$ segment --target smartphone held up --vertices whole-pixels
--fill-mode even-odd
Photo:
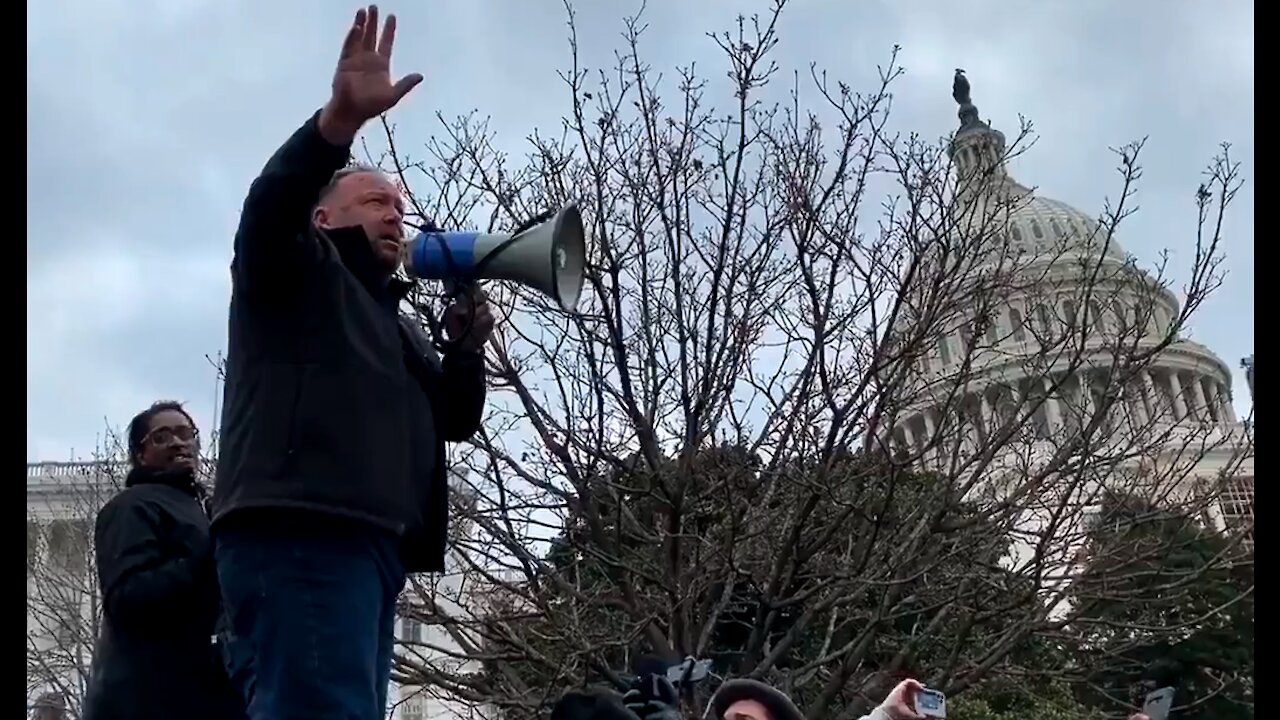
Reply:
[[[946,697],[941,691],[923,688],[916,695],[914,701],[916,711],[925,718],[946,718]]]

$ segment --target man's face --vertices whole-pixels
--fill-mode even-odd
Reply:
[[[354,173],[341,178],[328,196],[315,208],[314,223],[322,229],[329,229],[358,226],[362,227],[371,245],[375,256],[390,276],[399,267],[404,239],[404,199],[397,187],[381,172],[370,171]]]
[[[768,712],[764,705],[754,700],[745,699],[736,701],[727,708],[724,714],[724,720],[772,720],[771,716]]]

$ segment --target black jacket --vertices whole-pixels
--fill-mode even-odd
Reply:
[[[212,641],[220,615],[220,600],[207,519],[189,472],[158,474],[135,470],[128,478],[127,488],[107,503],[96,517],[95,554],[104,612],[85,703],[85,720],[139,720],[185,718],[192,720],[221,720],[243,717],[242,704],[226,675],[218,647]]]
[[[314,512],[365,522],[403,536],[403,555],[407,572],[443,571],[448,512],[448,487],[443,442],[469,439],[479,425],[485,397],[483,358],[477,353],[454,352],[440,360],[417,328],[399,318],[398,307],[409,285],[382,279],[363,229],[352,228],[316,233],[310,215],[322,189],[349,158],[349,148],[330,145],[317,131],[318,112],[277,151],[248,191],[235,240],[225,390],[214,503],[214,526],[245,510]]]

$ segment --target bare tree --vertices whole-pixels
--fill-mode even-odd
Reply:
[[[92,540],[95,514],[124,485],[123,453],[117,453],[109,444],[90,461],[29,464],[27,475],[27,667],[26,674],[29,707],[55,700],[63,705],[63,717],[79,718],[89,677],[95,641],[100,631],[102,612]]]
[[[408,187],[416,214],[447,227],[511,228],[549,208],[581,201],[592,243],[584,298],[572,317],[525,288],[502,287],[495,298],[507,316],[489,350],[494,401],[483,430],[455,460],[467,469],[468,503],[454,508],[469,530],[453,543],[461,583],[418,586],[408,605],[443,632],[397,659],[397,679],[474,704],[474,713],[531,718],[564,688],[589,681],[624,685],[623,667],[633,652],[717,657],[722,672],[768,679],[803,701],[811,718],[857,718],[906,672],[955,695],[989,678],[1048,674],[1024,651],[1038,642],[1058,642],[1102,601],[1069,590],[1086,562],[1114,549],[1086,539],[1096,510],[1115,493],[1147,499],[1196,519],[1214,513],[1218,491],[1251,456],[1251,437],[1232,421],[1226,390],[1187,370],[1211,355],[1182,336],[1188,321],[1219,283],[1223,218],[1241,181],[1225,147],[1195,195],[1201,219],[1184,240],[1191,259],[1176,295],[1164,261],[1146,270],[1115,243],[1141,176],[1141,142],[1119,148],[1117,198],[1094,219],[1051,204],[1006,175],[1006,160],[1029,146],[1029,123],[1011,143],[979,120],[965,90],[958,135],[938,144],[890,129],[891,87],[902,71],[894,51],[876,86],[863,94],[815,69],[793,77],[787,102],[764,100],[780,78],[769,56],[777,44],[781,0],[764,17],[741,18],[733,31],[709,36],[722,50],[729,83],[723,89],[686,66],[670,82],[642,59],[643,20],[628,18],[616,68],[598,72],[579,66],[572,8],[568,8],[572,64],[562,75],[571,107],[557,135],[532,134],[526,158],[502,154],[484,120],[463,116],[426,144],[426,160],[410,160],[390,125],[383,164]],[[1227,559],[1217,556],[1187,571],[1188,579]],[[433,309],[425,292],[415,300],[426,316]]]

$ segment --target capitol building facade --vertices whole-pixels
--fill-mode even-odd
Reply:
[[[960,482],[973,475],[970,492],[998,494],[1025,490],[1029,479],[1048,466],[1042,485],[1067,489],[1033,492],[1029,504],[1071,502],[1079,509],[1078,527],[1088,526],[1108,496],[1138,496],[1147,502],[1192,508],[1204,524],[1241,533],[1242,543],[1251,548],[1253,519],[1253,451],[1251,422],[1241,422],[1233,410],[1231,368],[1208,348],[1183,336],[1184,312],[1168,281],[1145,272],[1118,244],[1115,230],[1124,211],[1100,219],[1034,191],[1011,177],[1005,160],[1011,155],[1004,134],[980,119],[962,70],[957,72],[955,91],[961,124],[949,146],[954,184],[942,238],[920,263],[955,263],[964,277],[944,290],[944,302],[927,297],[934,288],[919,288],[905,305],[906,317],[893,336],[917,343],[912,376],[880,441],[918,468],[948,475]],[[1044,539],[1037,507],[1029,506],[1024,528],[1027,549]],[[1121,167],[1137,161],[1126,153]]]

